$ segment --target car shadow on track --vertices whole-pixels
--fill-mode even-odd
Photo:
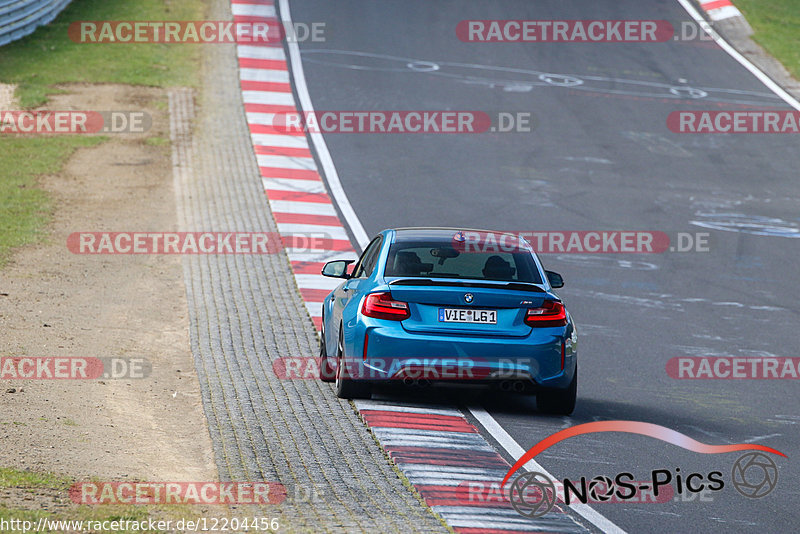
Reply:
[[[570,416],[554,415],[540,412],[537,408],[535,395],[501,391],[483,387],[466,386],[462,387],[452,385],[423,387],[397,385],[375,388],[372,400],[432,408],[454,408],[481,407],[494,416],[505,417],[525,417],[536,418],[544,423],[551,422],[567,423],[571,426],[595,421],[614,420],[643,421],[675,429],[697,427],[702,427],[708,432],[722,435],[736,435],[737,431],[736,427],[729,427],[720,421],[712,421],[698,417],[694,414],[671,410],[668,405],[663,409],[610,400],[579,397],[575,411]]]

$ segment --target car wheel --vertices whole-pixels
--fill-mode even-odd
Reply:
[[[574,411],[577,397],[577,367],[574,376],[569,386],[563,390],[542,390],[537,393],[537,408],[542,412],[557,415],[569,415]]]
[[[330,358],[327,355],[327,351],[325,338],[324,319],[324,315],[323,313],[322,322],[322,328],[319,359],[319,366],[320,380],[327,383],[334,382],[336,370],[332,367]]]
[[[335,377],[335,389],[337,397],[345,399],[369,399],[371,396],[371,389],[370,384],[353,380],[347,377],[347,372],[344,363],[343,324],[339,331],[339,337],[337,351],[337,365]]]

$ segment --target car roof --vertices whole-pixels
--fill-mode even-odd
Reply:
[[[395,241],[423,240],[428,239],[438,240],[441,239],[452,239],[454,234],[459,231],[488,233],[508,235],[515,237],[520,237],[510,232],[468,228],[448,227],[404,227],[393,229],[395,233]]]

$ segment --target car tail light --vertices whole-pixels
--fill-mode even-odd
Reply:
[[[384,292],[380,293],[375,293],[367,295],[362,305],[361,312],[364,316],[375,318],[401,321],[410,317],[410,311],[407,303],[399,301],[393,300],[390,292]]]
[[[566,311],[562,303],[557,301],[545,300],[540,308],[529,308],[523,322],[532,327],[553,327],[564,326],[567,324]]]

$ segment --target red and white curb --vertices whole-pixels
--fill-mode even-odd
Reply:
[[[356,259],[356,254],[323,183],[304,134],[294,135],[274,130],[272,120],[276,113],[298,112],[291,88],[288,66],[282,44],[237,45],[241,86],[246,117],[265,191],[279,232],[283,238],[299,290],[314,324],[320,329],[322,300],[338,283],[337,279],[323,277],[320,272],[325,262],[331,259]],[[271,26],[279,24],[274,3],[270,1],[249,1],[232,0],[232,10],[235,22],[265,22]],[[317,248],[313,241],[301,239],[293,240],[288,237],[297,234],[305,236],[325,236],[318,241],[327,248]]]
[[[310,151],[307,136],[276,131],[271,125],[275,113],[297,112],[286,58],[282,44],[237,45],[242,95],[248,124],[267,199],[286,248],[300,293],[316,327],[320,329],[322,300],[340,281],[321,276],[320,271],[325,262],[331,259],[356,259],[356,253],[339,218]],[[586,532],[573,519],[558,508],[534,521],[519,515],[507,500],[470,503],[468,484],[480,482],[497,488],[510,466],[459,411],[451,408],[414,407],[360,400],[356,406],[386,451],[425,500],[455,531],[467,534],[533,532]],[[279,23],[273,1],[232,0],[232,10],[235,22],[264,22],[274,26]],[[324,234],[325,249],[291,248],[293,234]]]
[[[700,0],[700,5],[712,21],[718,21],[738,16],[743,17],[742,13],[734,6],[730,0]]]
[[[531,520],[517,513],[502,492],[499,485],[510,466],[459,411],[452,408],[410,405],[363,400],[354,402],[362,416],[380,442],[384,449],[430,507],[456,532],[468,534],[489,534],[533,532],[587,532],[558,506],[544,516]]]

